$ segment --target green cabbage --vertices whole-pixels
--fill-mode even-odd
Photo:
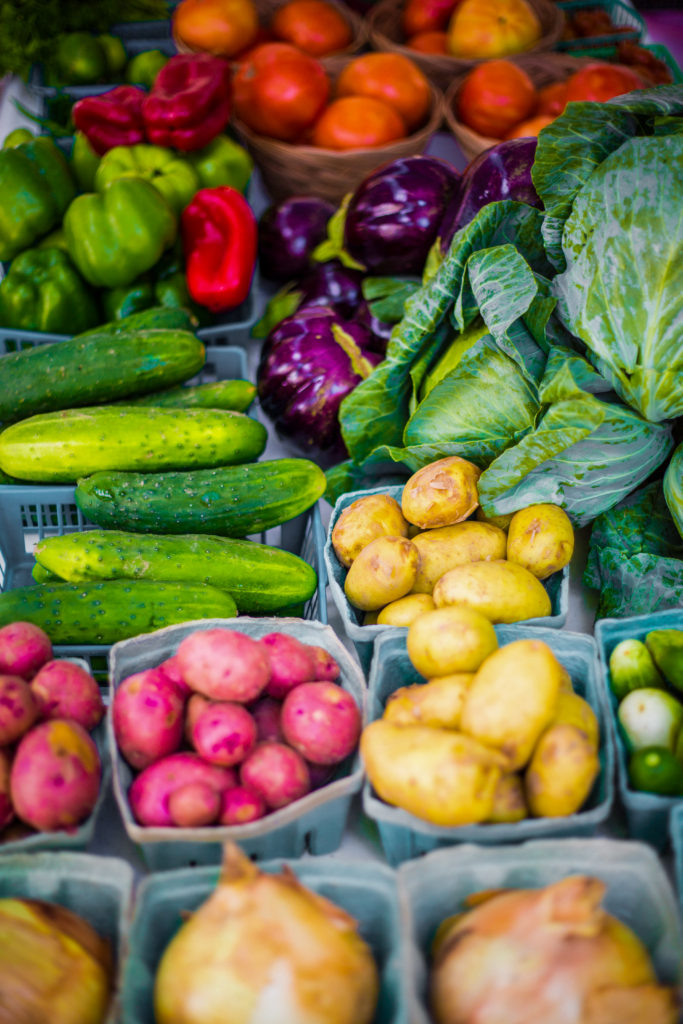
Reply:
[[[676,449],[671,459],[663,479],[663,491],[667,506],[679,533],[683,539],[683,442]]]

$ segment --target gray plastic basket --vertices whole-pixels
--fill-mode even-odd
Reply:
[[[368,672],[372,654],[372,646],[375,639],[387,631],[393,635],[407,635],[407,628],[379,625],[361,625],[363,613],[354,608],[346,598],[343,585],[348,571],[338,559],[332,545],[332,531],[343,510],[349,505],[360,498],[376,494],[388,494],[400,502],[403,485],[394,485],[351,492],[343,495],[337,500],[330,518],[324,552],[325,561],[331,595],[342,621],[346,635],[353,641],[364,670]],[[524,626],[541,626],[559,629],[565,625],[569,604],[569,566],[543,582],[552,601],[552,615],[526,620]]]
[[[603,906],[637,934],[650,953],[659,982],[674,986],[683,982],[683,937],[674,894],[661,864],[652,850],[640,843],[605,839],[526,842],[520,845],[491,848],[469,845],[428,854],[425,858],[403,865],[397,872],[406,928],[410,937],[408,953],[412,987],[411,1024],[429,1024],[431,1019],[427,1011],[429,948],[438,925],[447,917],[462,910],[465,897],[483,890],[505,888],[540,888],[574,874],[584,874],[602,879],[607,887]]]
[[[295,857],[307,850],[314,854],[330,853],[340,846],[353,795],[361,789],[363,774],[358,753],[338,766],[332,781],[297,801],[254,822],[237,826],[213,826],[189,829],[146,827],[135,822],[126,794],[135,775],[117,750],[110,713],[107,725],[109,747],[113,769],[114,792],[127,834],[132,841],[139,844],[142,856],[152,871],[191,865],[217,863],[221,856],[221,844],[232,838],[255,860],[280,856]],[[237,620],[222,619],[198,621],[170,627],[113,645],[110,656],[110,703],[117,686],[129,675],[158,664],[175,653],[182,639],[194,631],[220,627],[237,630],[257,638],[275,631],[289,632],[302,642],[324,647],[334,656],[341,668],[341,686],[353,695],[365,718],[366,693],[365,680],[356,663],[329,626],[298,619],[241,617]]]
[[[261,865],[263,871],[278,873],[287,862],[303,884],[346,910],[358,923],[360,933],[372,950],[380,973],[380,994],[374,1024],[409,1024],[406,962],[395,876],[391,870],[379,864],[325,857],[296,861],[270,861]],[[194,910],[207,899],[216,886],[219,874],[218,867],[202,867],[164,873],[145,879],[139,888],[130,936],[130,951],[124,969],[120,1024],[154,1024],[153,995],[154,978],[162,953],[181,924],[183,912]]]
[[[661,849],[667,844],[670,812],[682,799],[638,791],[630,787],[627,770],[628,758],[627,746],[616,716],[619,702],[611,691],[609,667],[609,658],[616,645],[623,640],[632,638],[643,640],[646,634],[654,629],[669,628],[683,629],[683,609],[671,609],[644,615],[621,619],[602,619],[595,624],[595,637],[597,641],[601,672],[600,680],[603,691],[603,700],[608,712],[608,721],[616,751],[617,779],[619,799],[625,808],[629,833],[632,837],[648,842]]]
[[[50,85],[46,83],[43,66],[35,63],[30,71],[29,84],[31,90],[41,97],[48,98],[64,95],[76,100],[90,96],[103,94],[122,84],[128,84],[122,81],[103,83],[91,83],[79,85]],[[176,53],[177,49],[171,36],[169,23],[169,30],[163,35],[159,32],[142,32],[138,35],[114,32],[122,38],[128,58],[148,50],[157,49],[170,57]],[[138,23],[141,26],[155,23]]]
[[[104,1024],[115,1024],[118,1020],[117,1007],[130,918],[132,910],[133,869],[124,861],[114,858],[68,853],[38,853],[29,855],[16,855],[3,858],[0,873],[0,898],[15,898],[41,900],[59,904],[81,916],[103,937],[110,941],[115,960],[115,990],[111,1008]]]
[[[570,673],[575,691],[589,702],[596,714],[600,728],[600,774],[583,809],[571,816],[554,818],[529,818],[513,824],[482,824],[454,827],[439,826],[420,819],[407,811],[384,802],[375,792],[367,778],[363,788],[363,806],[365,814],[377,823],[384,852],[390,864],[396,864],[429,851],[459,843],[500,844],[538,838],[591,835],[608,820],[614,797],[613,772],[614,759],[611,734],[606,722],[606,712],[601,698],[595,644],[592,638],[581,634],[522,626],[495,626],[500,646],[518,639],[539,639],[547,643]],[[414,669],[407,655],[405,637],[385,633],[376,640],[369,680],[368,719],[373,721],[381,717],[388,696],[400,687],[423,681],[423,677]]]

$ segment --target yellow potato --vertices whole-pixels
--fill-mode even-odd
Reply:
[[[574,549],[574,532],[570,519],[562,509],[552,504],[538,504],[519,511],[513,517],[508,530],[507,559],[524,567],[540,580],[545,579],[569,563]]]
[[[458,826],[487,820],[491,813],[495,790],[506,760],[497,752],[458,732],[419,726],[399,726],[383,720],[377,720],[366,727],[361,736],[360,751],[370,781],[380,798],[434,824],[445,826]]]
[[[432,594],[435,585],[446,572],[459,565],[482,560],[500,560],[505,558],[506,546],[506,534],[498,528],[488,524],[471,521],[464,522],[420,533],[412,539],[420,554],[418,571],[413,589],[415,593]]]
[[[379,613],[377,619],[378,624],[400,626],[405,627],[410,626],[417,617],[427,611],[434,610],[435,606],[431,594],[415,593],[406,596],[385,606]]]
[[[597,752],[583,731],[572,725],[563,723],[553,725],[544,732],[537,745],[525,775],[525,791],[531,813],[537,817],[563,817],[577,812],[587,799],[600,768]]]
[[[363,618],[362,625],[373,625],[377,624],[378,614],[380,613],[376,610],[371,611],[365,611]]]
[[[465,695],[474,677],[474,673],[455,673],[450,675],[432,679],[424,684],[416,684],[398,689],[388,698],[382,718],[397,725],[421,725],[437,728],[458,729]]]
[[[568,693],[570,694],[574,692],[571,677],[568,671],[562,665],[562,677],[560,689],[560,693]]]
[[[477,466],[457,456],[451,456],[427,465],[412,475],[405,484],[401,504],[403,514],[408,522],[420,527],[424,530],[450,525],[466,519],[478,505],[478,496],[476,484],[481,472]]]
[[[445,573],[434,587],[433,596],[437,608],[452,606],[467,607],[478,611],[495,623],[510,623],[551,614],[551,602],[548,594],[540,581],[520,565],[503,560],[475,562],[459,566]]]
[[[595,749],[599,747],[599,726],[597,718],[590,704],[576,693],[568,693],[560,691],[551,725],[563,723],[573,725],[584,733]]]
[[[338,559],[344,566],[349,567],[363,548],[376,538],[383,536],[408,536],[408,525],[401,511],[399,503],[391,496],[384,494],[366,496],[355,501],[344,509],[337,520],[331,534],[332,545]]]
[[[528,809],[526,803],[522,778],[516,773],[508,773],[501,776],[495,791],[492,811],[488,820],[492,823],[512,823],[522,820],[528,816]]]
[[[481,742],[501,750],[510,760],[510,769],[514,771],[523,766],[528,760],[540,735],[553,719],[560,689],[562,669],[550,647],[541,640],[519,640],[509,643],[492,654],[484,661],[466,695],[461,716],[460,729]]]
[[[406,538],[394,536],[382,536],[370,542],[353,561],[346,577],[344,589],[349,602],[357,608],[365,611],[379,609],[409,593],[413,585],[418,566],[419,554],[413,543]]]
[[[513,517],[514,513],[487,516],[480,505],[475,512],[475,516],[477,520],[486,523],[488,523],[506,531]]]
[[[409,658],[415,669],[427,678],[465,672],[474,672],[491,652],[496,650],[498,644],[495,631],[490,621],[475,611],[463,608],[445,608],[425,613],[417,618],[409,628],[406,641]]]

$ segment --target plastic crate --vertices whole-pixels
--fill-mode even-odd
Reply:
[[[409,1024],[407,974],[395,875],[391,870],[379,864],[330,858],[320,858],[297,861],[271,861],[260,865],[265,872],[278,873],[287,862],[304,885],[343,908],[358,922],[360,934],[372,949],[380,974],[380,994],[374,1024]],[[194,910],[207,899],[217,884],[219,869],[203,867],[166,873],[145,879],[139,888],[134,919],[131,927],[129,954],[124,968],[120,1024],[154,1024],[153,995],[154,978],[162,953],[180,926],[184,912]]]
[[[662,44],[640,44],[641,48],[650,52],[667,66],[671,74],[674,84],[683,82],[683,72],[677,63],[672,53]],[[618,62],[618,55],[616,46],[593,46],[588,47],[579,47],[576,55],[598,61]],[[567,48],[569,54],[573,53],[573,44]]]
[[[672,847],[674,855],[674,873],[680,909],[683,915],[683,800],[672,809],[670,816],[670,835]]]
[[[332,531],[343,510],[349,505],[360,498],[376,494],[388,494],[400,502],[403,489],[401,484],[351,492],[343,495],[337,500],[330,518],[324,552],[328,581],[332,598],[342,621],[345,633],[353,642],[364,670],[368,673],[375,639],[388,631],[392,635],[406,636],[407,628],[381,625],[361,625],[363,613],[351,606],[344,592],[344,582],[348,571],[337,558],[332,545]],[[550,596],[552,604],[552,615],[525,620],[524,625],[549,627],[559,629],[565,625],[569,606],[569,566],[542,582]]]
[[[613,25],[621,31],[573,39],[562,39],[556,43],[556,50],[571,50],[580,53],[586,48],[617,43],[624,40],[638,41],[645,35],[646,27],[644,20],[634,7],[619,0],[608,0],[604,2],[593,0],[559,0],[558,7],[565,13],[567,26],[572,16],[577,12],[599,9],[608,13]]]
[[[412,990],[411,1024],[428,1024],[431,1020],[427,1010],[430,945],[438,926],[445,918],[462,910],[465,898],[483,890],[505,888],[539,888],[578,873],[600,878],[608,886],[603,904],[606,910],[632,929],[645,945],[651,957],[659,982],[674,986],[683,982],[683,937],[673,891],[662,866],[652,850],[638,843],[605,839],[582,840],[536,841],[514,846],[491,848],[470,845],[428,854],[425,858],[403,865],[398,872],[400,894],[406,910],[406,925],[409,935],[408,958]]]
[[[132,903],[133,869],[124,861],[113,858],[71,853],[41,853],[28,855],[18,855],[3,858],[0,873],[0,897],[40,900],[58,904],[81,916],[103,937],[110,941],[115,960],[115,993],[119,990]],[[114,1024],[118,1021],[117,1002],[119,997],[115,994],[105,1024]]]
[[[610,683],[609,658],[616,645],[623,640],[632,638],[643,640],[646,634],[654,629],[667,628],[683,629],[683,609],[670,609],[664,611],[622,619],[601,619],[596,623],[595,632],[601,669],[601,683],[603,690],[603,700],[608,710],[608,720],[616,750],[617,778],[619,799],[625,808],[629,834],[634,838],[648,842],[661,850],[667,843],[670,813],[675,806],[683,802],[683,798],[669,797],[638,791],[630,787],[627,769],[628,755],[626,742],[616,716],[619,702],[612,692]]]
[[[330,853],[340,846],[353,795],[361,789],[363,775],[359,753],[355,754],[337,767],[332,781],[295,802],[256,821],[238,826],[212,826],[188,829],[140,826],[134,819],[126,796],[135,774],[117,750],[110,714],[107,725],[109,747],[113,766],[114,793],[128,837],[140,847],[141,856],[152,871],[220,862],[222,843],[234,839],[254,860],[280,856],[295,857],[307,850],[314,854]],[[340,685],[353,695],[365,718],[366,693],[365,680],[355,661],[328,626],[299,619],[241,617],[237,620],[222,619],[198,621],[170,627],[113,645],[110,656],[110,704],[117,686],[129,675],[158,664],[175,653],[182,639],[193,632],[217,627],[235,629],[257,638],[274,631],[288,632],[304,643],[322,646],[334,656],[341,668]]]
[[[32,91],[38,95],[45,98],[63,95],[71,97],[74,101],[85,97],[102,94],[111,90],[117,86],[126,83],[122,81],[103,83],[91,83],[79,85],[48,85],[45,81],[44,69],[39,63],[32,66],[29,78],[29,85]],[[177,51],[174,41],[171,37],[169,24],[168,34],[164,35],[141,34],[137,36],[121,36],[127,54],[129,58],[147,50],[158,49],[170,57],[174,55]]]
[[[594,640],[586,635],[518,626],[496,626],[496,632],[501,646],[518,639],[540,639],[549,645],[570,674],[575,691],[589,702],[596,714],[600,729],[600,773],[583,810],[567,817],[549,818],[531,818],[512,824],[482,824],[454,827],[439,826],[420,819],[407,811],[384,802],[374,791],[367,778],[363,788],[363,806],[365,814],[377,823],[384,852],[390,864],[396,864],[429,851],[459,843],[501,844],[532,839],[591,835],[608,820],[614,797],[613,774],[614,759],[611,734],[607,724],[598,676],[597,658]],[[388,696],[402,686],[423,682],[423,678],[413,667],[407,655],[405,637],[386,633],[377,639],[370,673],[368,717],[371,722],[381,717]]]
[[[132,41],[140,39],[145,41],[145,49],[161,48],[158,43],[170,40],[172,36],[170,17],[162,20],[130,21],[117,23],[111,26],[109,31],[122,39],[127,49]]]

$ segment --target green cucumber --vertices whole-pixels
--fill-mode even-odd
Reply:
[[[76,503],[88,520],[99,526],[146,533],[189,534],[211,534],[221,536],[244,537],[286,522],[311,507],[324,492],[326,483],[324,472],[312,461],[305,459],[279,459],[246,465],[178,473],[148,474],[126,473],[99,473],[79,481],[75,493]]]
[[[94,404],[169,387],[193,377],[205,363],[204,345],[189,331],[158,329],[117,335],[108,333],[89,338],[75,337],[63,342],[39,346],[2,356],[0,379],[0,422],[10,423],[41,413]]]
[[[119,406],[100,406],[90,408],[65,410],[39,415],[12,425],[0,434],[0,469],[17,478],[40,482],[76,482],[79,477],[107,469],[157,471],[167,469],[186,469],[231,464],[258,458],[265,447],[268,432],[260,422],[242,413],[209,409],[185,409]]]
[[[113,530],[91,530],[84,532],[46,538],[38,542],[34,552],[39,567],[69,582],[123,578],[206,583],[230,593],[242,613],[268,613],[290,604],[308,601],[315,591],[318,576],[311,566],[294,554],[251,541],[199,535],[169,536],[136,534]]]
[[[233,618],[236,614],[236,604],[229,594],[209,585],[141,580],[112,580],[103,582],[69,583],[46,583],[10,590],[0,594],[0,626],[19,621],[31,622],[44,630],[54,644],[109,644],[178,623],[206,618]]]
[[[117,335],[151,329],[163,329],[187,331],[194,331],[197,326],[197,319],[186,308],[157,306],[139,311],[121,319],[103,324],[84,332],[77,336],[81,339],[96,337],[104,334]]]
[[[65,578],[46,569],[40,563],[36,561],[31,570],[31,574],[36,583],[61,582],[65,581]]]
[[[212,382],[191,386],[179,386],[132,399],[124,399],[120,404],[166,407],[197,408],[208,408],[230,410],[244,412],[250,406],[256,395],[256,386],[249,381],[236,379]]]

